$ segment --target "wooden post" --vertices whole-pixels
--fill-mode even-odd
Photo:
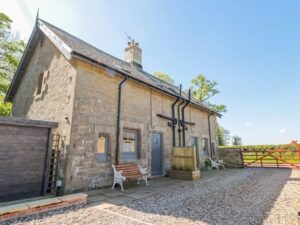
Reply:
[[[242,164],[242,168],[244,168],[245,167],[244,162],[243,153],[243,149],[240,149],[239,153],[240,153],[241,160]]]

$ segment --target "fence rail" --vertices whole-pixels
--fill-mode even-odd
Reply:
[[[300,168],[300,150],[241,150],[244,164],[245,167],[275,167],[279,168],[283,167],[292,168]]]

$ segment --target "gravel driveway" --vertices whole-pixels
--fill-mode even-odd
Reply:
[[[15,224],[236,224],[285,224],[289,225],[296,224],[296,214],[300,209],[300,171],[285,169],[260,169],[252,168],[250,169],[227,169],[213,174],[203,180],[194,182],[190,182],[160,191],[159,193],[142,199],[130,201],[124,205],[103,209],[96,206],[75,207],[32,216],[31,218],[24,218],[9,222]]]

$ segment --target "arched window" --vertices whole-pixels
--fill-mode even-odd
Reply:
[[[38,79],[37,91],[36,94],[39,95],[40,95],[42,91],[43,81],[44,73],[40,73]]]

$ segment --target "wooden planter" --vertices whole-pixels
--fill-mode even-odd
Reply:
[[[169,173],[169,177],[174,178],[189,180],[195,180],[200,178],[200,170],[189,171],[175,170],[170,170]]]

